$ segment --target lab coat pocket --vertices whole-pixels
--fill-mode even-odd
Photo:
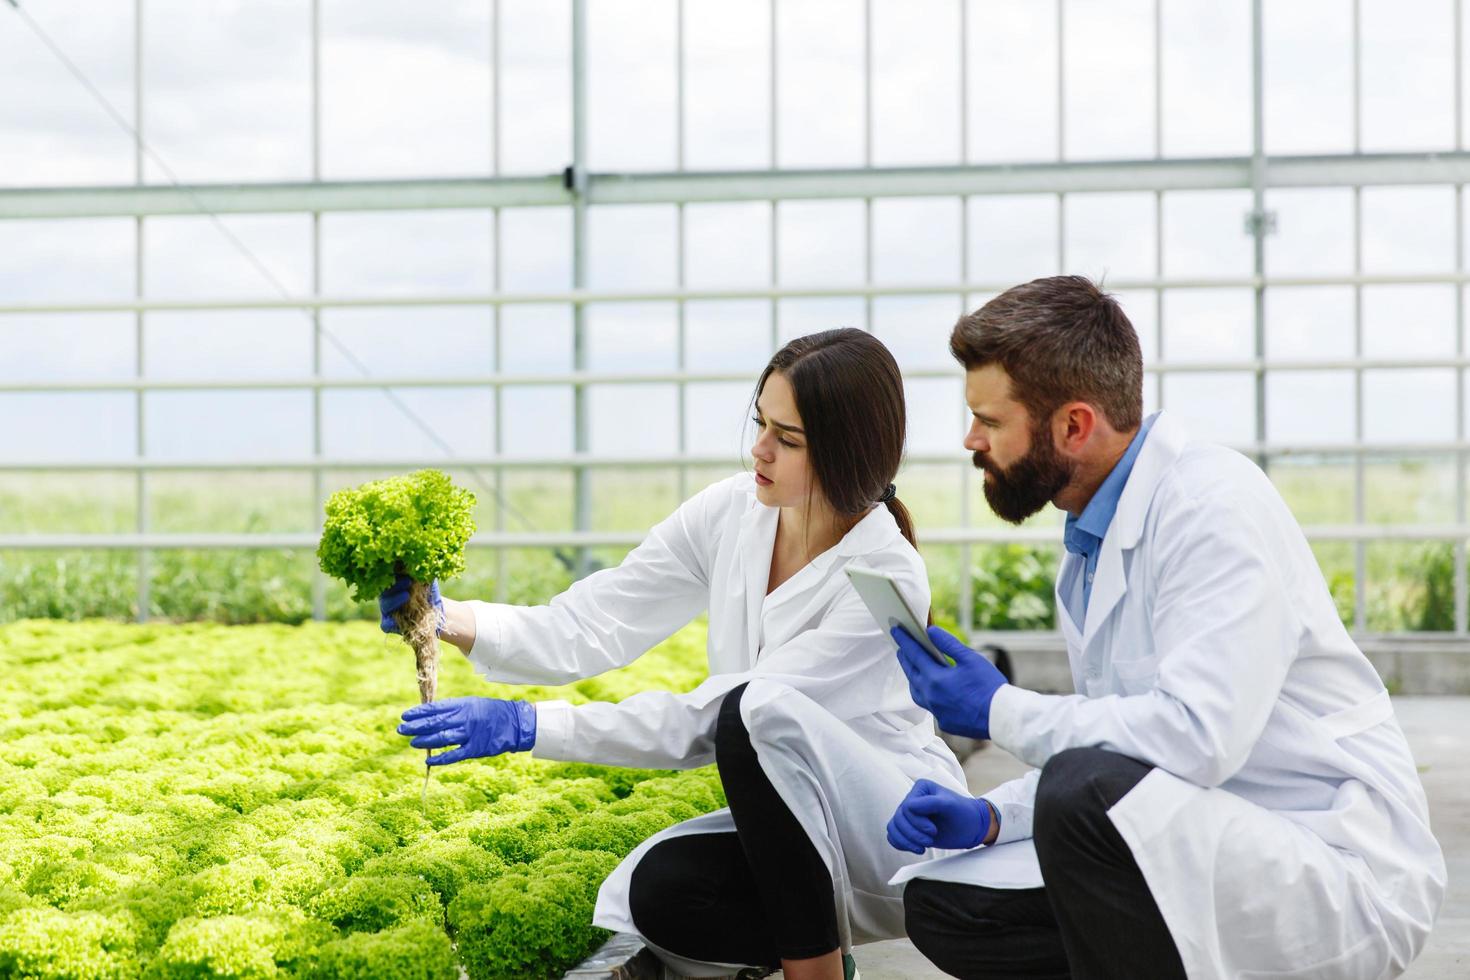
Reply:
[[[1156,686],[1158,667],[1157,658],[1151,656],[1127,660],[1116,660],[1111,663],[1111,670],[1115,679],[1115,689],[1119,694],[1132,695],[1145,693]]]

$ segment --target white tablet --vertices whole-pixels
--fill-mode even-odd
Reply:
[[[908,606],[898,589],[895,579],[888,573],[849,564],[845,570],[854,587],[877,622],[889,631],[896,626],[901,626],[942,666],[952,666],[953,662],[938,650],[928,636],[924,623]]]

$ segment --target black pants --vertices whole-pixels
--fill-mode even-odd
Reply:
[[[946,973],[963,978],[1181,978],[1186,976],[1177,950],[1133,855],[1105,813],[1152,769],[1131,758],[1097,748],[1076,748],[1057,753],[1042,770],[1035,802],[1033,835],[1045,886],[1037,889],[1008,890],[921,879],[910,881],[904,895],[906,926],[914,945]]]
[[[656,946],[687,959],[703,962],[776,967],[781,959],[805,959],[839,948],[832,880],[823,859],[762,770],[739,711],[744,684],[729,693],[721,706],[715,742],[717,764],[737,832],[688,835],[665,840],[649,850],[633,871],[630,882],[630,912],[639,932]]]

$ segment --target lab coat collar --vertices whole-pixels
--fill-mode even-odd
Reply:
[[[1165,472],[1178,458],[1187,440],[1185,429],[1166,413],[1159,411],[1140,450],[1122,494],[1113,520],[1102,543],[1082,631],[1081,644],[1084,651],[1092,643],[1102,625],[1127,591],[1123,552],[1137,547],[1154,493]],[[1057,605],[1062,606],[1059,589]]]
[[[1118,504],[1109,532],[1116,532],[1117,548],[1129,551],[1138,544],[1155,491],[1164,474],[1177,460],[1188,440],[1188,435],[1182,424],[1164,410],[1154,415],[1155,420],[1140,450]],[[1104,551],[1108,548],[1105,538]]]

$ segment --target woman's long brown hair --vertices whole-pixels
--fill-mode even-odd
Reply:
[[[756,385],[757,400],[770,374],[779,372],[791,386],[805,435],[808,457],[815,482],[837,514],[858,519],[879,501],[896,474],[903,457],[906,434],[906,413],[903,382],[897,363],[885,345],[871,334],[852,328],[840,328],[802,336],[790,341],[773,356]],[[912,517],[897,496],[885,502],[904,537],[917,548]]]

